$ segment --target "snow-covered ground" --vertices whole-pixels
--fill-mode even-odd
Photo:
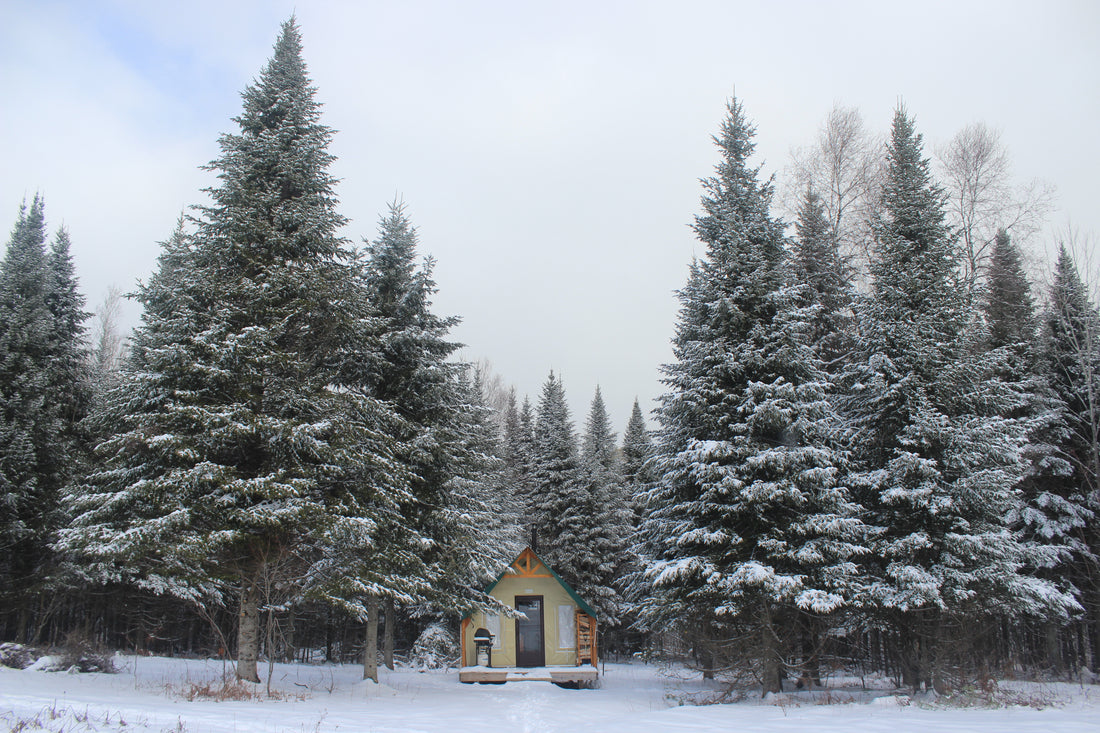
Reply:
[[[361,681],[361,669],[353,665],[275,665],[271,699],[260,685],[253,700],[212,699],[205,695],[223,689],[223,674],[231,678],[232,666],[216,661],[119,656],[117,674],[83,674],[0,668],[0,730],[81,733],[85,731],[182,731],[204,733],[265,731],[308,732],[336,731],[393,732],[399,731],[494,732],[586,731],[648,733],[671,731],[788,731],[823,733],[849,733],[856,731],[964,733],[969,731],[1100,732],[1100,687],[1094,685],[1024,684],[1002,685],[999,707],[955,707],[913,701],[884,690],[866,693],[857,686],[842,686],[814,695],[793,693],[764,700],[753,698],[733,704],[693,706],[682,702],[715,693],[696,677],[645,664],[608,664],[600,690],[566,690],[541,681],[502,685],[462,685],[454,672],[381,671],[381,685]]]

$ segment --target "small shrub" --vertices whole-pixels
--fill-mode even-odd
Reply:
[[[412,666],[422,669],[445,669],[455,667],[460,656],[460,652],[455,634],[442,623],[433,623],[422,632],[414,644],[409,660]]]
[[[258,698],[256,686],[238,679],[232,674],[228,673],[218,682],[209,681],[202,683],[192,682],[182,693],[184,698],[189,701],[202,700],[227,701],[246,701]]]
[[[67,636],[58,660],[58,669],[83,673],[97,672],[112,673],[117,671],[115,667],[112,653],[93,643],[84,636],[74,632]]]
[[[39,651],[31,647],[14,643],[4,643],[0,645],[0,666],[8,667],[21,670],[25,669],[35,662],[39,656]]]
[[[939,706],[964,708],[971,707],[997,708],[1010,707],[1028,707],[1038,710],[1056,706],[1058,702],[1056,696],[1042,689],[1022,690],[1004,687],[993,681],[959,690],[949,695],[939,697],[936,702]]]

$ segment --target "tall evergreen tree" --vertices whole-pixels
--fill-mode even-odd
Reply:
[[[989,346],[994,349],[1009,347],[1019,356],[1035,355],[1033,347],[1037,327],[1030,285],[1024,271],[1021,253],[1006,231],[1002,229],[997,232],[988,269],[985,303],[985,313],[989,326]]]
[[[561,380],[551,372],[543,388],[534,433],[534,543],[540,555],[596,609],[603,624],[614,625],[619,621],[621,602],[614,581],[622,547],[616,486],[612,470],[606,466],[613,461],[614,440],[601,399],[594,403],[595,418],[590,421],[583,452],[579,452]]]
[[[535,429],[533,488],[535,492],[529,511],[534,515],[532,541],[539,553],[583,598],[595,607],[603,624],[615,624],[618,620],[619,604],[618,595],[612,584],[618,544],[604,523],[614,501],[608,492],[608,474],[596,457],[592,463],[587,463],[579,450],[561,379],[551,372],[542,388]],[[608,435],[585,441],[598,453]]]
[[[853,561],[863,550],[860,523],[840,479],[841,458],[827,446],[831,420],[824,375],[807,342],[807,313],[798,307],[798,291],[791,288],[781,223],[770,216],[772,185],[759,180],[759,169],[748,166],[754,130],[735,99],[715,141],[722,155],[714,176],[704,181],[703,214],[696,218],[695,234],[706,246],[706,256],[692,265],[687,285],[680,291],[681,312],[673,344],[676,361],[663,369],[669,392],[662,396],[658,414],[662,427],[654,461],[659,480],[648,498],[650,514],[641,531],[652,595],[642,606],[651,620],[683,620],[712,637],[737,627],[749,630],[765,691],[780,689],[783,661],[788,655],[783,630],[801,613],[825,614],[841,607],[852,597]]]
[[[451,460],[453,467],[448,487],[454,520],[459,529],[455,540],[445,553],[449,564],[447,574],[460,588],[470,586],[482,587],[512,561],[523,548],[521,508],[513,485],[507,481],[502,443],[491,408],[486,401],[480,369],[472,367],[464,373],[457,387],[465,402],[460,403]],[[467,596],[469,602],[475,602],[475,596]]]
[[[535,411],[529,399],[526,395],[522,404],[513,421],[507,429],[510,473],[515,480],[517,499],[524,515],[522,534],[523,541],[535,549],[538,543],[538,529],[539,515],[537,509],[539,497],[536,476],[536,451],[535,432],[536,420]]]
[[[597,386],[590,408],[582,443],[582,456],[587,463],[594,464],[609,472],[615,470],[617,461],[615,435],[611,428],[610,420],[600,388]]]
[[[1073,568],[1084,567],[1086,547],[1080,534],[1091,517],[1083,496],[1072,480],[1073,468],[1058,449],[1068,438],[1064,403],[1052,390],[1042,365],[1042,350],[1037,342],[1037,324],[1029,282],[1024,272],[1021,254],[1007,233],[1002,230],[997,233],[988,266],[984,302],[988,352],[985,357],[992,360],[998,377],[1009,384],[1020,385],[1019,398],[1007,403],[1004,416],[1021,420],[1026,424],[1027,438],[1021,452],[1025,462],[1024,474],[1019,485],[1021,503],[1010,519],[1023,540],[1044,550],[1027,570],[1053,582],[1071,595],[1081,596]],[[1047,667],[1059,671],[1065,668],[1059,634],[1060,618],[1043,623],[1045,642],[1043,652]]]
[[[630,630],[622,633],[634,636],[628,643],[636,647],[641,645],[644,632],[637,626],[637,603],[648,590],[640,575],[643,565],[637,554],[635,535],[646,513],[645,496],[652,484],[652,473],[647,462],[653,454],[653,443],[637,398],[635,398],[629,419],[623,434],[621,453],[621,471],[623,486],[625,528],[623,536],[626,547],[626,556],[619,571],[619,586],[626,601],[623,626]]]
[[[477,535],[481,544],[480,552],[491,558],[489,563],[481,564],[481,570],[497,574],[499,569],[511,563],[526,544],[524,533],[523,496],[512,480],[507,458],[510,452],[506,442],[507,423],[514,418],[518,420],[515,408],[514,392],[508,394],[504,414],[490,402],[491,391],[486,385],[480,368],[474,367],[475,377],[473,382],[472,407],[467,413],[472,424],[478,427],[477,434],[483,436],[474,442],[484,447],[481,452],[491,454],[483,467],[485,490],[481,510],[491,516],[485,523],[486,529],[476,528],[469,534]]]
[[[394,405],[406,426],[399,438],[409,449],[400,457],[408,469],[413,502],[403,509],[424,543],[422,575],[437,592],[433,600],[450,603],[457,591],[472,579],[466,574],[455,575],[446,569],[461,566],[473,556],[457,552],[460,546],[473,550],[463,539],[467,528],[462,518],[472,507],[457,512],[452,482],[462,478],[460,464],[471,460],[468,430],[482,418],[469,413],[482,411],[473,398],[472,386],[463,386],[465,366],[449,359],[459,345],[447,339],[450,330],[459,322],[456,317],[442,318],[431,312],[431,298],[437,290],[432,275],[434,263],[430,257],[418,264],[418,237],[402,203],[393,203],[379,225],[379,237],[367,246],[366,291],[377,313],[375,332],[379,345],[378,355],[370,367],[369,383],[374,395]]]
[[[78,291],[69,250],[69,236],[62,227],[47,250],[43,199],[36,194],[29,209],[23,204],[0,267],[0,498],[0,596],[5,610],[0,616],[0,635],[26,641],[31,603],[51,570],[53,533],[61,524],[60,493],[75,474],[83,445],[78,428],[88,402],[83,347],[83,297]]]
[[[652,450],[652,441],[637,397],[634,402],[629,420],[623,435],[622,456],[622,470],[623,478],[629,486],[644,483],[644,466],[649,457]]]
[[[129,580],[149,589],[204,603],[230,590],[239,598],[237,675],[256,682],[261,606],[285,602],[302,588],[301,578],[333,532],[353,526],[369,533],[395,515],[379,516],[398,501],[405,477],[392,459],[392,431],[400,419],[369,394],[352,367],[368,360],[363,325],[371,316],[361,292],[358,264],[338,231],[345,221],[337,211],[328,145],[333,132],[320,122],[320,109],[303,60],[299,30],[293,19],[284,24],[270,61],[243,96],[238,132],[220,137],[221,156],[210,165],[221,183],[208,191],[212,204],[198,208],[193,234],[177,233],[164,248],[157,273],[138,293],[146,311],[135,338],[132,370],[111,406],[120,415],[117,434],[98,449],[105,465],[72,494],[73,525],[62,534],[60,547],[80,555],[90,573],[102,580]]]
[[[61,226],[51,244],[47,260],[49,275],[49,306],[54,319],[53,355],[54,393],[61,406],[62,415],[70,443],[82,442],[74,430],[86,414],[90,400],[87,369],[88,355],[85,343],[85,322],[90,315],[83,310],[87,299],[79,291],[70,249],[70,238],[67,230]]]
[[[568,549],[562,547],[563,522],[572,521],[575,515],[573,502],[578,492],[581,465],[576,439],[561,380],[551,372],[544,384],[538,407],[533,433],[533,455],[534,459],[533,492],[528,509],[533,518],[531,544],[553,567],[564,567]]]
[[[809,341],[830,373],[838,373],[843,367],[842,360],[851,350],[850,331],[852,296],[851,271],[840,252],[838,238],[826,214],[823,200],[810,188],[805,194],[798,215],[792,262],[797,281],[804,286],[801,290],[805,304],[816,308],[810,323]]]
[[[528,510],[533,500],[533,443],[531,407],[529,401],[525,400],[522,412],[517,403],[515,390],[513,387],[508,394],[503,419],[502,452],[503,465],[501,481],[507,486],[508,495],[512,498],[517,516],[520,543],[531,543],[530,527],[531,515]]]
[[[1100,533],[1096,519],[1100,512],[1100,312],[1091,300],[1070,253],[1063,245],[1060,249],[1043,324],[1043,358],[1045,371],[1053,392],[1061,400],[1065,430],[1056,443],[1057,455],[1069,463],[1060,480],[1047,483],[1053,496],[1063,500],[1058,506],[1070,521],[1057,528],[1068,530],[1077,562],[1070,565],[1070,579],[1081,592],[1086,612],[1086,626],[1094,668],[1100,655]]]
[[[965,288],[958,282],[956,243],[944,222],[944,194],[934,183],[911,118],[900,108],[894,118],[881,216],[873,222],[875,244],[871,267],[874,288],[860,312],[862,350],[846,375],[848,413],[852,420],[851,441],[860,467],[851,479],[869,520],[880,529],[867,562],[868,586],[863,602],[897,631],[897,660],[907,684],[941,685],[949,656],[969,633],[961,626],[998,613],[1037,614],[1065,611],[1067,600],[1047,584],[1019,573],[1029,560],[1029,548],[1011,532],[1007,522],[1019,503],[1014,488],[1025,470],[1020,454],[1027,426],[1005,414],[1016,393],[971,344],[974,337]]]
[[[624,608],[620,588],[622,574],[629,564],[627,540],[632,530],[633,515],[627,503],[626,490],[619,468],[615,437],[601,392],[597,386],[590,408],[582,443],[581,462],[581,493],[577,500],[583,507],[588,523],[578,522],[572,533],[572,556],[569,567],[576,584],[600,610],[604,623],[609,626],[617,624],[622,619]]]
[[[61,441],[62,423],[50,391],[55,385],[50,363],[55,322],[49,307],[50,293],[43,200],[37,194],[29,207],[22,205],[0,266],[0,498],[0,596],[3,600],[6,637],[26,641],[30,594],[45,561],[48,536],[53,520],[52,511],[62,479],[61,468],[52,456]]]

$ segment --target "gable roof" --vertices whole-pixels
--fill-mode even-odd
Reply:
[[[539,557],[531,547],[526,547],[508,567],[489,585],[484,589],[484,593],[489,593],[506,577],[552,577],[563,587],[571,598],[575,601],[579,608],[594,619],[598,619],[595,611],[554,571],[552,567]],[[548,573],[540,572],[544,568]]]

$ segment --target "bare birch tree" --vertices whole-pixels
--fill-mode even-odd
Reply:
[[[821,198],[825,213],[836,235],[839,247],[846,258],[859,268],[867,259],[870,238],[868,224],[875,208],[881,183],[884,162],[882,137],[868,132],[858,108],[836,104],[826,117],[813,144],[792,150],[792,161],[787,171],[783,202],[791,217],[796,215],[807,190],[812,190]]]
[[[100,304],[96,307],[91,323],[90,335],[91,339],[91,365],[90,374],[92,381],[91,390],[96,397],[105,393],[115,384],[121,370],[128,339],[122,332],[120,324],[121,318],[122,294],[117,286],[111,285]]]
[[[1038,180],[1032,180],[1021,185],[1014,184],[1009,155],[998,131],[978,122],[963,128],[946,144],[938,147],[936,154],[942,179],[948,194],[948,215],[959,236],[964,280],[971,289],[976,285],[991,254],[998,229],[1004,229],[1018,244],[1022,244],[1041,227],[1053,203],[1054,191],[1050,185]]]

